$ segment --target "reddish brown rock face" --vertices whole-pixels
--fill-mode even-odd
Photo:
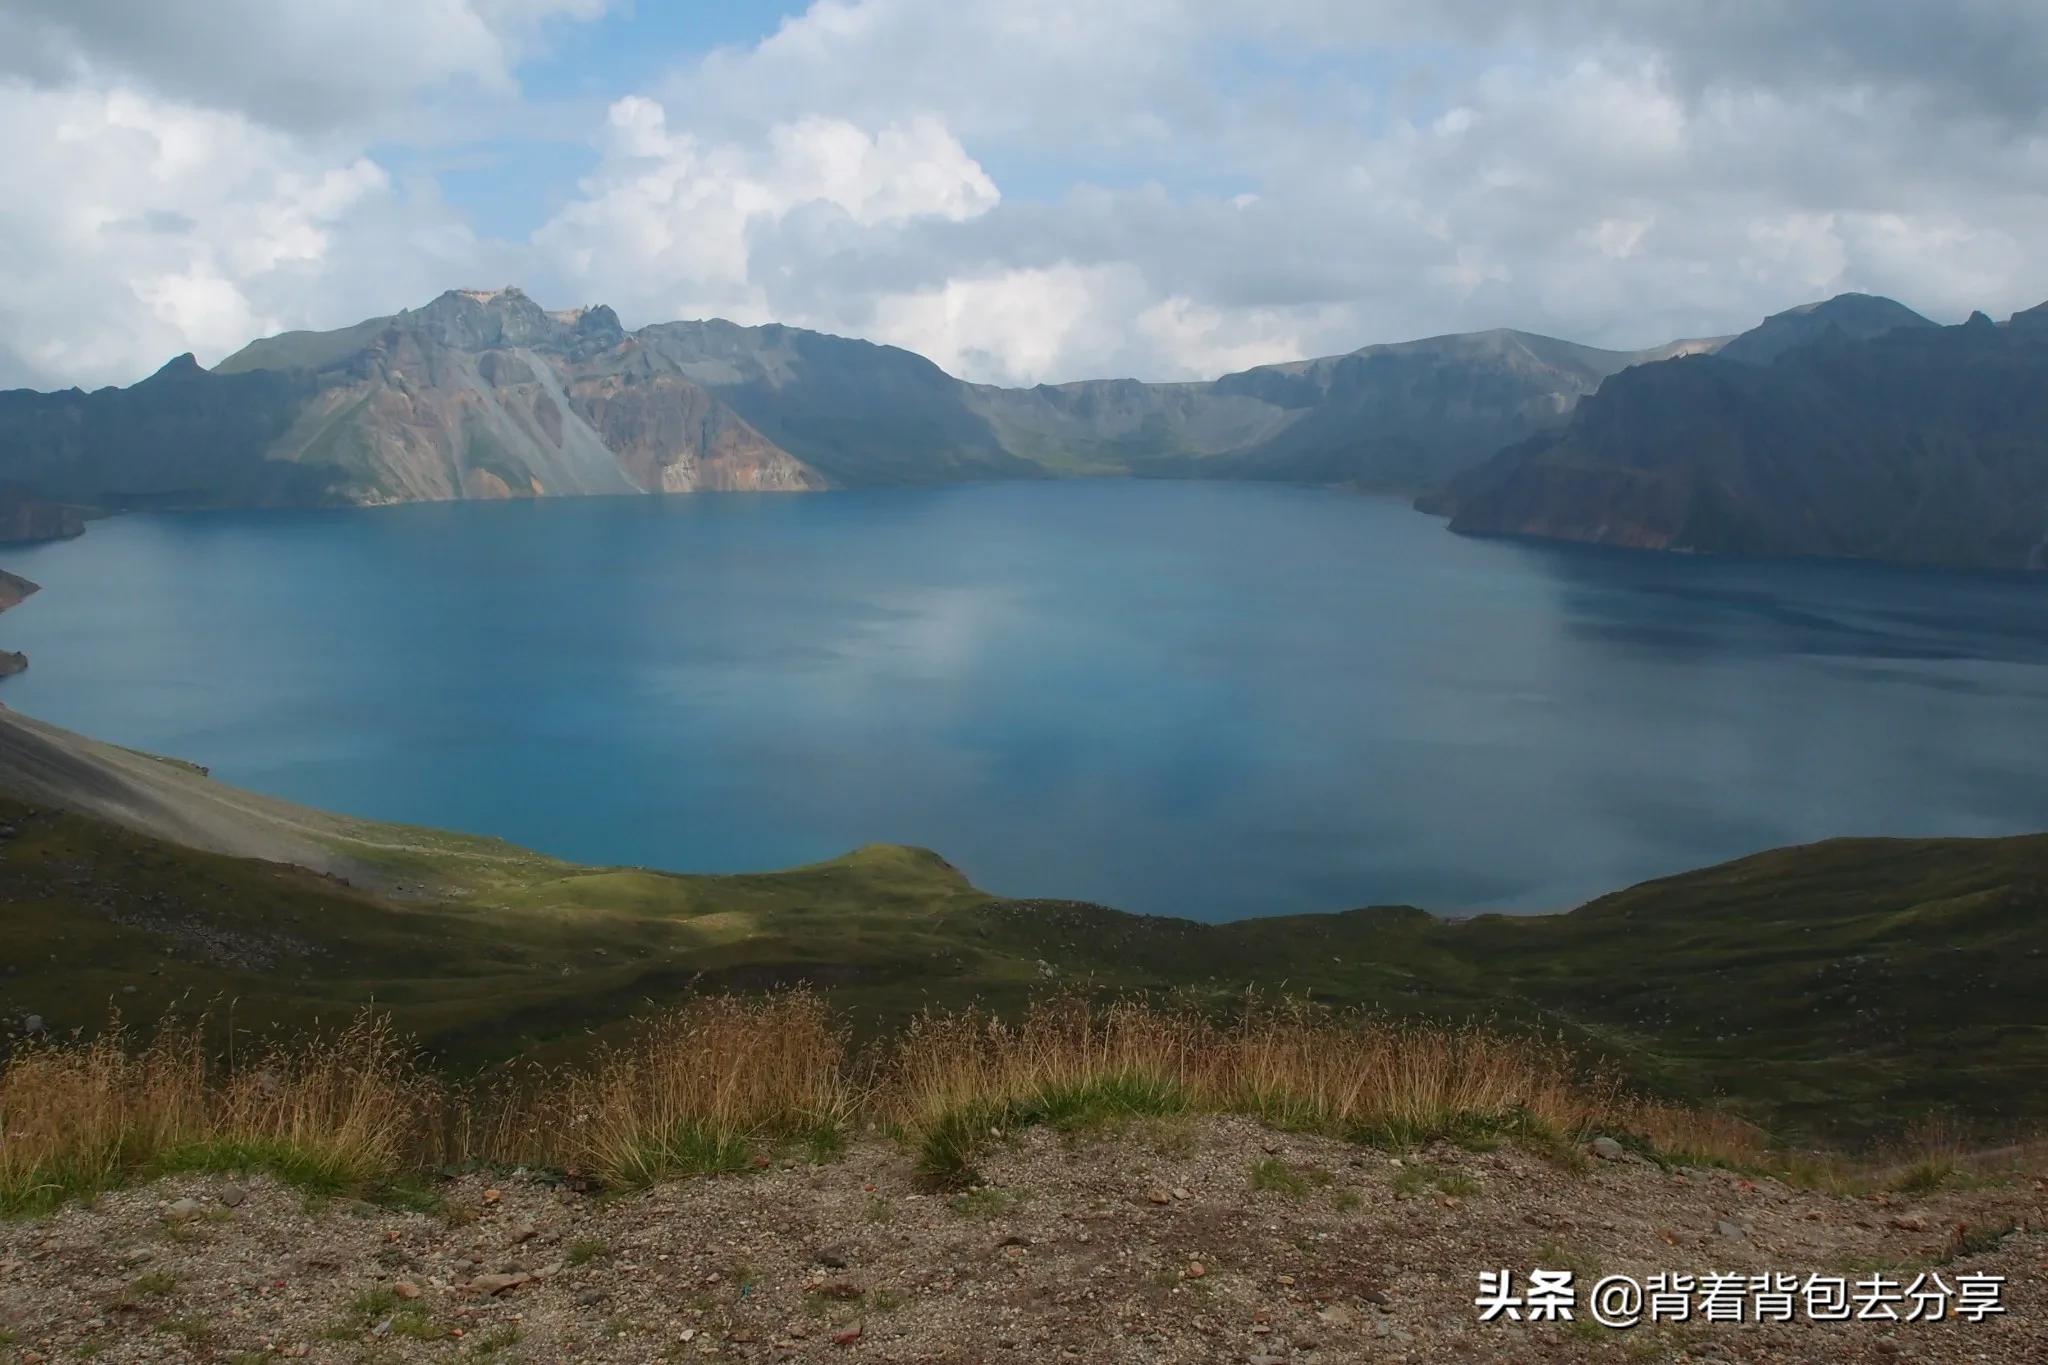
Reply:
[[[612,373],[576,380],[569,392],[577,414],[593,428],[639,487],[649,492],[720,491],[800,491],[825,487],[825,479],[768,440],[702,388],[678,374],[641,375]]]
[[[19,576],[0,570],[0,611],[4,611],[17,605],[28,596],[39,591],[39,585]]]
[[[35,487],[0,485],[0,543],[76,534],[83,523],[57,496],[91,507],[361,503],[735,489],[802,491],[826,486],[829,480],[765,436],[668,359],[646,352],[605,307],[547,313],[516,289],[450,292],[424,307],[329,333],[296,333],[260,341],[211,372],[184,356],[127,391],[0,395],[0,481],[16,471]]]

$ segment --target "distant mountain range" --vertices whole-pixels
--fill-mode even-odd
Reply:
[[[448,292],[424,306],[327,332],[293,332],[252,342],[209,372],[187,354],[129,388],[0,393],[0,540],[76,533],[79,513],[156,507],[305,505],[712,490],[804,490],[1094,475],[1275,479],[1416,492],[1458,530],[1647,547],[2039,567],[2048,526],[2048,427],[2041,420],[2048,347],[2038,309],[2001,328],[1982,320],[1942,329],[1891,300],[1851,294],[1777,314],[1745,334],[1618,353],[1509,329],[1434,337],[1185,383],[1102,380],[1014,389],[966,383],[903,349],[776,325],[745,327],[718,320],[662,323],[627,332],[608,306],[549,312],[517,289]]]
[[[1563,426],[1512,445],[1421,503],[1449,516],[1455,532],[1536,537],[1652,549],[1772,556],[1822,556],[1992,568],[2048,569],[2048,304],[1997,325],[1980,312],[1961,325],[1940,328],[1890,300],[1848,295],[1772,317],[1712,354],[1638,367],[1612,377]]]
[[[1209,383],[1083,382],[1019,390],[964,383],[910,351],[781,326],[744,327],[721,321],[659,323],[628,333],[607,306],[551,313],[517,289],[448,292],[425,306],[328,332],[293,332],[253,342],[208,372],[187,354],[128,389],[0,393],[0,476],[52,502],[102,509],[199,505],[277,505],[706,490],[795,490],[1097,474],[1276,478],[1415,490],[1433,486],[1510,442],[1562,423],[1580,398],[1625,366],[1716,343],[1679,343],[1645,352],[1611,352],[1510,330],[1446,336],[1240,372]]]

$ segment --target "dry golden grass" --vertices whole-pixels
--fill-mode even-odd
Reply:
[[[1768,1134],[1751,1122],[1716,1110],[1622,1097],[1599,1120],[1601,1126],[1641,1139],[1653,1154],[1674,1163],[1763,1168],[1777,1160],[1768,1154]]]
[[[590,1171],[611,1184],[642,1184],[706,1170],[737,1168],[750,1160],[749,1140],[781,1140],[836,1133],[853,1113],[846,1042],[822,1000],[806,991],[755,999],[728,997],[710,999],[652,1018],[629,1045],[602,1053],[587,1068],[563,1073],[539,1091],[526,1131],[529,1137],[555,1136],[555,1161]]]
[[[1441,1136],[1478,1144],[1511,1138],[1564,1150],[1591,1131],[1609,1131],[1677,1159],[1757,1165],[1763,1157],[1762,1133],[1724,1115],[1635,1099],[1555,1043],[1486,1028],[1415,1025],[1294,1006],[1248,1007],[1232,1022],[1134,1003],[1045,1002],[1012,1021],[971,1013],[924,1016],[897,1038],[856,1056],[822,999],[799,993],[705,999],[645,1020],[636,1037],[573,1068],[502,1077],[492,1085],[451,1088],[426,1069],[377,1019],[366,1016],[336,1035],[272,1047],[231,1064],[207,1056],[201,1024],[167,1022],[144,1047],[116,1029],[91,1042],[19,1048],[0,1068],[0,1210],[30,1210],[132,1178],[177,1169],[267,1169],[317,1189],[365,1189],[456,1161],[577,1170],[609,1185],[635,1185],[760,1162],[764,1146],[798,1142],[830,1148],[852,1124],[877,1123],[907,1135],[932,1179],[960,1181],[991,1135],[1036,1122],[1076,1128],[1183,1111],[1251,1114],[1273,1124],[1398,1145]]]
[[[147,1045],[135,1050],[119,1027],[83,1044],[30,1046],[16,1051],[0,1070],[0,1209],[34,1208],[142,1173],[194,1168],[269,1167],[315,1187],[340,1187],[367,1182],[419,1160],[440,1113],[442,1093],[380,1019],[366,1015],[338,1034],[272,1046],[232,1069],[209,1064],[202,1022],[164,1022]]]
[[[1761,1153],[1761,1133],[1712,1115],[1630,1100],[1611,1076],[1587,1071],[1559,1044],[1488,1028],[1408,1024],[1293,1005],[1248,1007],[1227,1025],[1191,1011],[1060,1001],[1039,1005],[1015,1022],[971,1015],[930,1016],[915,1022],[892,1056],[881,1097],[882,1112],[920,1138],[925,1172],[937,1180],[969,1176],[974,1152],[992,1134],[1023,1123],[1088,1124],[1129,1116],[1190,1111],[1249,1114],[1281,1126],[1398,1145],[1445,1135],[1473,1143],[1512,1137],[1555,1146],[1610,1126],[1653,1142],[1648,1126],[1702,1158]]]
[[[909,1124],[963,1105],[1018,1102],[1106,1083],[1142,1085],[1177,1096],[1187,1108],[1257,1114],[1292,1126],[1355,1133],[1441,1130],[1463,1116],[1523,1114],[1559,1130],[1575,1130],[1613,1107],[1614,1085],[1579,1072],[1569,1054],[1556,1045],[1481,1028],[1398,1024],[1376,1016],[1342,1015],[1300,1007],[1249,1008],[1236,1023],[1219,1024],[1192,1011],[1164,1011],[1135,1003],[1098,1007],[1062,1000],[1033,1008],[1016,1023],[971,1015],[933,1016],[916,1021],[896,1052],[885,1097]]]

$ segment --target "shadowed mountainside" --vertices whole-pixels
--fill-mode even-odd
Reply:
[[[39,497],[19,484],[0,484],[0,545],[21,544],[73,537],[84,531],[83,518],[77,509]]]
[[[1819,307],[1776,316],[1715,354],[1633,369],[1610,379],[1574,412],[1568,426],[1510,447],[1421,505],[1450,515],[1452,530],[1475,534],[1520,535],[1640,548],[1781,556],[1819,556],[2008,569],[2048,568],[2048,305],[2018,315],[2001,327],[1979,313],[1957,327],[1938,327],[1885,300],[1846,296]]]
[[[645,1007],[703,991],[815,984],[868,1029],[892,1027],[925,1007],[984,1002],[1009,1010],[1050,989],[1170,992],[1221,1010],[1252,988],[1436,1019],[1484,1016],[1558,1031],[1662,1092],[1693,1097],[1724,1091],[1751,1114],[1786,1129],[1854,1133],[1893,1128],[1942,1107],[1995,1127],[2048,1118],[2048,1049],[2036,990],[2048,936],[2048,838],[1842,840],[1776,851],[1618,892],[1569,914],[1446,921],[1405,906],[1205,925],[1082,904],[993,898],[930,851],[875,845],[811,867],[738,877],[579,866],[491,840],[335,817],[232,789],[189,765],[130,753],[0,710],[0,892],[10,944],[9,1011],[41,1013],[51,1027],[94,1026],[110,1001],[143,1018],[180,1000],[234,997],[242,1021],[294,1026],[347,1014],[370,998],[444,1057],[472,1062],[583,1048]]]

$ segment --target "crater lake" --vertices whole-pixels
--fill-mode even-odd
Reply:
[[[1718,560],[1461,539],[1396,499],[1259,484],[1076,481],[849,493],[573,499],[325,511],[132,515],[96,522],[81,540],[0,551],[0,564],[44,586],[0,621],[0,644],[29,653],[30,671],[0,684],[0,702],[95,737],[204,764],[223,780],[350,814],[492,834],[575,860],[718,872],[788,867],[880,840],[935,848],[987,890],[1211,920],[1405,902],[1447,913],[1562,909],[1625,884],[1778,845],[1846,834],[2002,834],[2048,827],[2048,584],[2039,579],[1825,563]]]

